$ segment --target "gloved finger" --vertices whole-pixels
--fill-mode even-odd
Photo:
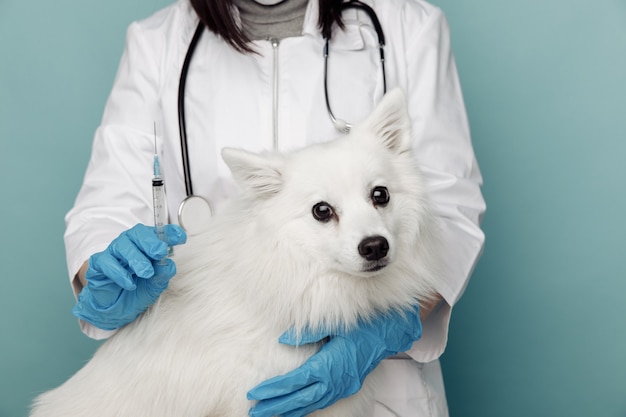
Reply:
[[[299,414],[304,410],[309,409],[313,404],[318,405],[322,400],[327,390],[323,383],[315,383],[302,389],[283,396],[273,398],[260,401],[248,412],[251,417],[262,417],[283,416],[291,414],[295,416],[308,414]],[[314,407],[312,410],[318,409]]]
[[[156,260],[153,265],[155,270],[153,278],[137,280],[137,288],[134,295],[139,304],[148,306],[155,302],[160,295],[167,289],[170,280],[175,274],[176,270],[174,262],[170,259],[166,258],[162,265]]]
[[[106,284],[108,280],[111,281],[123,289],[132,291],[136,289],[136,286],[128,270],[119,263],[118,259],[107,252],[104,252],[91,256],[88,262],[89,267],[86,273],[86,279],[90,286],[97,288],[101,284]],[[103,280],[102,278],[107,278],[107,280]]]
[[[308,360],[304,365],[284,375],[274,377],[265,381],[248,391],[247,396],[248,400],[255,400],[259,401],[284,396],[318,382],[317,378],[311,373],[307,365],[309,362]]]
[[[158,260],[166,256],[167,252],[167,246],[163,242],[159,240],[155,233],[150,239],[148,245],[152,245],[162,247],[163,251],[163,256],[156,258],[148,257],[142,249],[137,246],[137,236],[133,236],[127,231],[114,240],[109,246],[107,250],[113,257],[117,258],[122,266],[127,266],[136,275],[141,278],[151,278],[154,274],[154,270],[152,264],[152,259]]]
[[[166,258],[161,261],[155,262],[153,263],[153,267],[155,271],[153,278],[149,280],[154,285],[167,285],[170,279],[175,275],[177,271],[175,262],[171,258]]]
[[[409,310],[407,317],[407,321],[411,324],[410,328],[409,335],[412,340],[412,342],[420,339],[423,331],[423,327],[421,322],[419,305],[416,304],[414,307]]]
[[[397,351],[405,351],[409,349],[415,341],[421,338],[422,332],[422,326],[419,313],[419,308],[417,305],[402,312],[392,312],[385,316],[381,317],[379,322],[374,324],[377,325],[383,339],[388,340],[396,339],[396,345],[395,347]]]
[[[163,229],[164,230],[167,242],[168,245],[173,246],[186,243],[187,235],[184,230],[180,226],[173,224],[166,224]]]
[[[326,338],[330,336],[326,330],[322,329],[315,330],[305,329],[297,332],[294,328],[290,328],[290,329],[284,332],[279,338],[280,343],[292,346],[296,346],[320,342]]]
[[[154,227],[141,224],[137,224],[132,228],[126,231],[123,235],[127,237],[144,255],[153,260],[159,260],[164,258],[167,254],[167,244],[160,240]]]

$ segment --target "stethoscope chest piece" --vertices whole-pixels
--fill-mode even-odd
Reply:
[[[197,235],[207,230],[211,220],[212,212],[212,208],[209,202],[202,197],[195,195],[189,195],[180,205],[178,211],[178,221],[180,226],[185,230],[188,235]]]

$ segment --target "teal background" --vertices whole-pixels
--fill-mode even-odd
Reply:
[[[526,1],[484,0],[467,1],[435,0],[448,15],[477,154],[485,179],[484,194],[489,204],[483,227],[487,235],[486,250],[462,301],[454,308],[449,345],[442,359],[452,417],[581,416],[626,417],[626,219],[626,0],[530,0]],[[33,396],[64,381],[87,360],[99,344],[83,336],[70,312],[73,302],[66,275],[62,238],[64,213],[71,207],[86,167],[92,136],[99,120],[120,58],[127,24],[167,4],[167,0],[110,1],[77,0],[47,1],[0,0],[0,165],[2,237],[0,261],[0,417],[23,417]]]

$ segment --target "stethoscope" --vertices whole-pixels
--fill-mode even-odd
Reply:
[[[194,194],[190,167],[185,112],[185,87],[190,63],[197,45],[205,28],[204,24],[200,22],[197,27],[187,50],[181,71],[178,93],[178,116],[182,163],[186,193],[186,197],[179,206],[178,213],[179,224],[190,235],[195,235],[205,230],[210,221],[212,213],[212,207],[208,200],[200,196]],[[361,10],[366,13],[374,26],[378,41],[383,83],[383,94],[386,93],[386,81],[384,52],[385,40],[383,29],[375,12],[370,6],[358,0],[352,0],[342,3],[340,13],[349,8]],[[326,37],[323,50],[324,64],[324,92],[327,111],[335,129],[342,133],[349,133],[352,125],[344,120],[336,117],[333,112],[330,104],[328,88],[328,69],[329,41]]]

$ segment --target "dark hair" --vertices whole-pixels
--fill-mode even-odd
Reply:
[[[221,37],[238,51],[250,53],[255,52],[249,44],[250,40],[243,31],[237,24],[232,14],[231,9],[233,7],[232,0],[189,0],[192,6],[200,19],[208,29]],[[319,15],[318,24],[321,34],[326,38],[331,39],[333,25],[336,24],[341,28],[345,27],[341,18],[341,4],[343,0],[319,0]]]

